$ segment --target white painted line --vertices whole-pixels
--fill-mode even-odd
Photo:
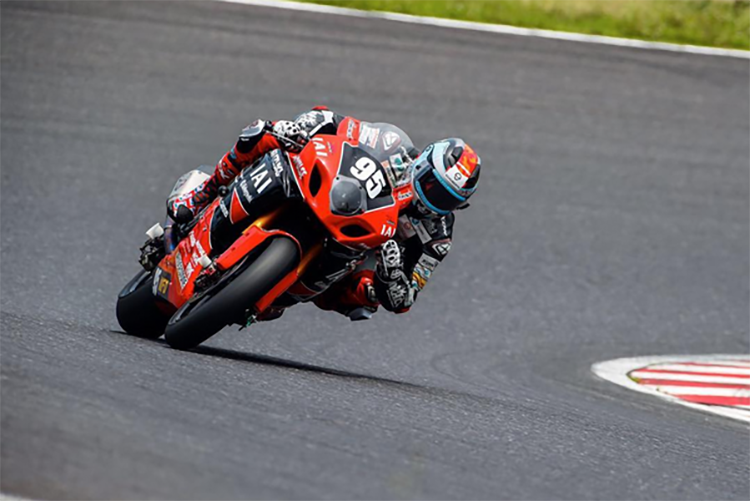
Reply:
[[[721,367],[706,365],[671,364],[658,365],[658,370],[664,370],[701,373],[712,373],[728,375],[745,375],[750,376],[750,367],[746,368],[729,367],[725,366]]]
[[[644,366],[660,363],[699,362],[715,363],[719,360],[733,359],[750,362],[750,356],[739,356],[735,354],[729,355],[659,356],[624,358],[596,363],[592,366],[592,370],[596,376],[608,381],[635,391],[652,395],[677,404],[750,423],[750,409],[735,407],[710,406],[685,401],[669,394],[663,393],[652,387],[639,384],[628,377],[629,373]]]
[[[631,375],[636,378],[641,379],[677,380],[681,380],[695,382],[716,383],[721,384],[750,384],[750,378],[730,377],[723,377],[718,375],[712,376],[695,375],[652,372],[648,371],[641,371],[635,370]]]
[[[710,366],[741,366],[750,368],[750,362],[746,362],[741,360],[735,360],[731,361],[725,360],[720,361],[704,362],[702,363]]]
[[[523,28],[513,26],[436,18],[386,12],[370,11],[289,1],[269,0],[213,0],[221,2],[327,14],[362,18],[379,19],[414,24],[433,26],[444,28],[486,32],[522,36],[624,47],[685,53],[750,59],[750,51],[740,50],[644,41],[640,40],[537,29]]]
[[[731,397],[746,397],[750,396],[750,387],[745,389],[735,388],[698,387],[684,386],[656,385],[645,385],[647,386],[669,394],[678,395],[722,396]]]

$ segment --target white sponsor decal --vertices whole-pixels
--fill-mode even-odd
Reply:
[[[298,174],[299,178],[303,178],[307,173],[302,161],[300,157],[298,156],[294,156],[293,158],[293,162],[297,171],[297,176]]]
[[[383,135],[382,142],[385,150],[389,150],[400,138],[398,134],[392,131],[388,131]]]
[[[434,246],[434,250],[438,255],[443,256],[447,255],[451,248],[451,242],[445,242],[443,243],[437,244]]]
[[[274,175],[278,178],[280,178],[282,174],[283,170],[283,166],[281,156],[278,150],[274,150],[271,155],[273,166]]]
[[[260,196],[263,192],[272,182],[269,175],[264,163],[262,163],[255,169],[249,174],[253,182],[254,187],[256,191]]]
[[[398,201],[402,201],[411,197],[412,197],[413,194],[411,190],[405,190],[407,191],[403,191],[399,192],[398,197]]]
[[[396,229],[395,227],[384,224],[382,227],[381,231],[381,235],[391,238],[395,235]]]
[[[246,198],[248,203],[252,201],[253,197],[250,193],[245,179],[240,180],[240,188],[242,192]]]
[[[468,178],[457,166],[452,166],[446,173],[446,175],[454,185],[459,188],[463,188]]]
[[[438,259],[433,258],[427,254],[421,256],[417,263],[421,264],[425,268],[430,271],[432,271],[436,268],[439,263]]]
[[[360,181],[365,182],[365,187],[369,198],[374,199],[381,193],[382,189],[387,185],[382,170],[377,170],[377,165],[371,158],[365,157],[361,157],[356,161],[354,165],[350,167],[350,174]]]
[[[313,138],[313,144],[315,149],[318,156],[323,157],[328,157],[328,153],[324,150],[326,150],[326,143],[320,138]]]
[[[175,263],[175,267],[177,271],[178,279],[181,290],[187,285],[188,280],[181,255],[180,251],[176,254]]]
[[[368,144],[371,148],[375,148],[380,132],[380,130],[363,123],[361,123],[360,127],[359,144]]]

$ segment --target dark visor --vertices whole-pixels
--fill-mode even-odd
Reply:
[[[414,185],[419,197],[425,204],[430,209],[440,214],[445,214],[454,210],[467,200],[459,194],[443,181],[435,176],[434,170],[430,168],[421,170],[414,179]]]

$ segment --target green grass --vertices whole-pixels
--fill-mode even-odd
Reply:
[[[655,41],[750,50],[750,0],[452,0],[302,0],[311,2],[367,10],[387,11],[426,16],[545,29]]]

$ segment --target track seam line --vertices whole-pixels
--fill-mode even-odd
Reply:
[[[217,2],[274,8],[370,19],[377,19],[454,29],[549,39],[649,50],[657,50],[681,53],[750,59],[750,51],[668,43],[595,35],[519,27],[507,25],[482,23],[377,11],[365,11],[356,9],[278,0],[212,0]]]

